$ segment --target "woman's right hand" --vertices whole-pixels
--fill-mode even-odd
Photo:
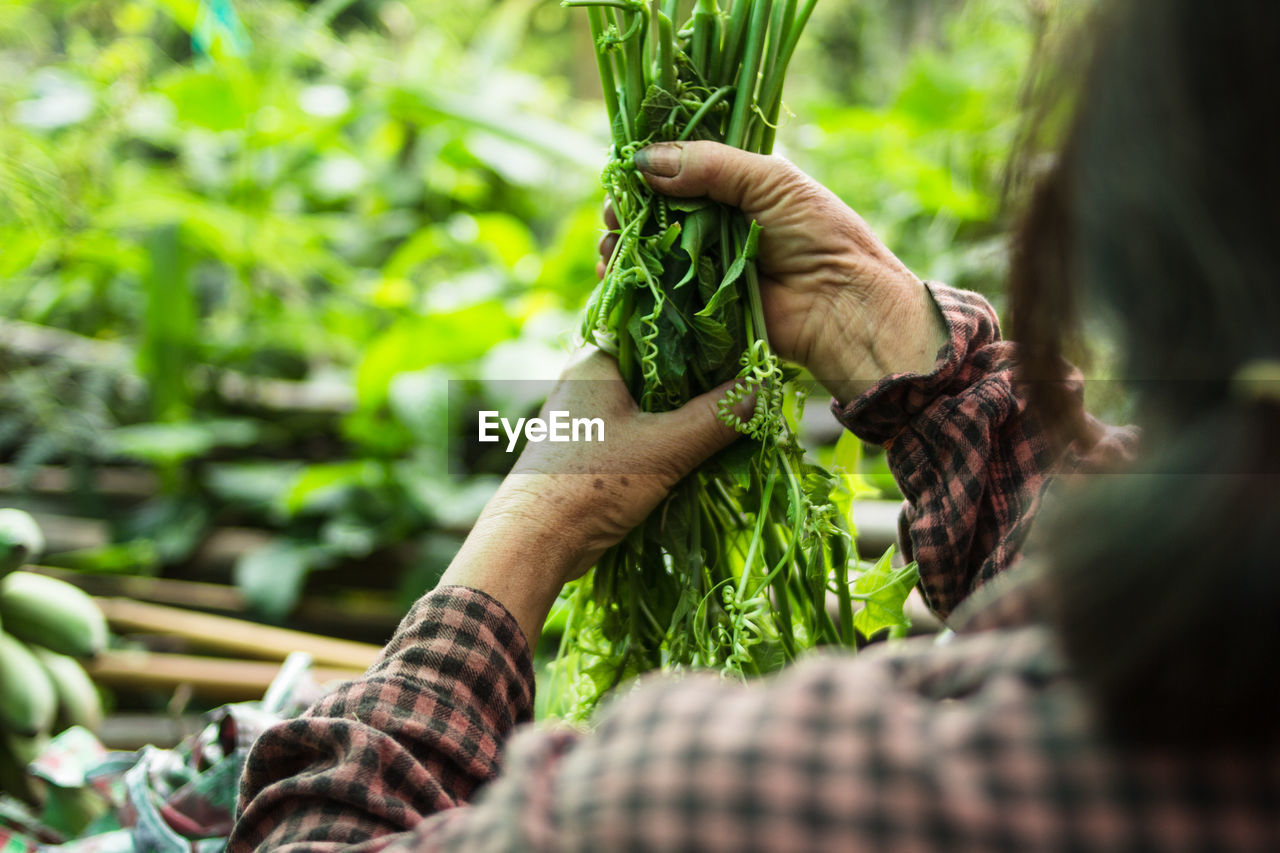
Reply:
[[[779,355],[802,364],[842,402],[847,402],[887,374],[929,372],[946,337],[941,316],[922,282],[876,237],[860,216],[824,187],[783,158],[753,154],[712,141],[654,144],[636,153],[635,163],[653,191],[676,197],[707,197],[738,208],[762,227],[757,261],[770,343]],[[611,253],[616,237],[608,234],[599,247],[606,258]],[[606,224],[616,231],[617,219],[606,209]]]

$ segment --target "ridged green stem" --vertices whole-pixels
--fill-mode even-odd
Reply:
[[[747,139],[748,126],[755,103],[754,97],[767,34],[769,18],[772,8],[772,0],[756,0],[752,7],[751,22],[737,80],[737,94],[725,143],[742,149]]]
[[[751,5],[747,0],[735,0],[731,7],[728,25],[725,31],[724,38],[710,82],[713,86],[733,81],[726,78],[731,76],[738,63],[739,55],[750,17]]]
[[[618,99],[616,83],[611,59],[606,51],[600,49],[599,40],[607,30],[604,11],[596,5],[587,9],[593,41],[596,46],[595,53],[605,102],[610,124],[611,136],[620,123],[620,105]],[[620,142],[615,138],[614,143]]]

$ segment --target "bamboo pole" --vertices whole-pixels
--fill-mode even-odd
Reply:
[[[247,599],[237,587],[217,583],[145,576],[98,573],[34,565],[25,570],[50,576],[75,585],[90,595],[110,598],[122,597],[155,604],[230,615],[242,615],[251,609]],[[367,593],[359,598],[304,596],[290,616],[289,623],[301,630],[314,630],[326,635],[365,636],[371,639],[389,637],[404,615],[403,608],[396,605],[389,594],[376,596]]]
[[[241,701],[261,698],[280,670],[279,663],[158,653],[130,650],[110,650],[102,653],[86,664],[86,670],[98,684],[114,688],[149,689],[169,692],[187,684],[196,696],[224,701]],[[312,671],[314,679],[320,683],[358,678],[364,670],[346,668],[316,667]]]
[[[362,671],[372,664],[381,650],[379,646],[256,624],[248,621],[120,598],[97,598],[97,602],[112,628],[118,632],[134,632],[167,634],[187,640],[194,645],[214,651],[280,662],[291,652],[302,651],[311,655],[316,664]]]

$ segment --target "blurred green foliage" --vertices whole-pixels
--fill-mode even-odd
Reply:
[[[138,509],[99,508],[113,523],[114,544],[64,561],[97,570],[157,571],[186,559],[215,524],[234,523],[269,528],[277,539],[241,559],[235,577],[266,616],[287,615],[309,573],[407,542],[413,554],[400,579],[407,598],[430,583],[492,488],[503,463],[475,454],[460,437],[461,409],[510,392],[493,380],[553,376],[594,276],[605,130],[585,21],[551,0],[321,0],[7,0],[0,8],[0,315],[8,320],[0,348],[0,459],[28,473],[49,462],[83,473],[103,464],[145,464],[160,473],[161,493]],[[1025,0],[825,0],[793,66],[780,148],[857,208],[919,274],[997,294],[1003,272],[1000,180],[1017,127],[1019,86],[1040,19]]]

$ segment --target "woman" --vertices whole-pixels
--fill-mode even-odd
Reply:
[[[677,480],[733,437],[714,417],[712,394],[666,415],[638,414],[608,359],[596,353],[569,370],[555,395],[555,407],[608,416],[608,457],[589,445],[538,445],[524,454],[436,589],[419,601],[370,673],[260,739],[247,765],[232,853],[257,849],[538,850],[826,850],[877,847],[1000,849],[1280,849],[1280,765],[1276,755],[1279,629],[1269,610],[1280,588],[1270,533],[1277,525],[1280,323],[1279,113],[1272,88],[1280,42],[1280,3],[1135,0],[1111,8],[1063,155],[1035,193],[1015,246],[1011,292],[1020,346],[1000,340],[993,311],[977,296],[918,281],[838,199],[785,163],[703,143],[648,148],[636,160],[655,191],[735,203],[764,225],[760,259],[772,344],[825,381],[845,426],[886,448],[906,499],[903,528],[929,603],[958,633],[947,646],[912,640],[846,658],[811,659],[764,683],[731,686],[712,678],[654,683],[613,706],[592,734],[515,728],[532,716],[530,647],[559,588],[645,517]],[[1077,280],[1082,301],[1110,313],[1122,343],[1122,365],[1141,401],[1144,452],[1123,476],[1091,476],[1126,464],[1136,434],[1102,427],[1081,412],[1078,383],[1061,362]],[[1045,501],[1061,505],[1027,543],[1032,521]]]

